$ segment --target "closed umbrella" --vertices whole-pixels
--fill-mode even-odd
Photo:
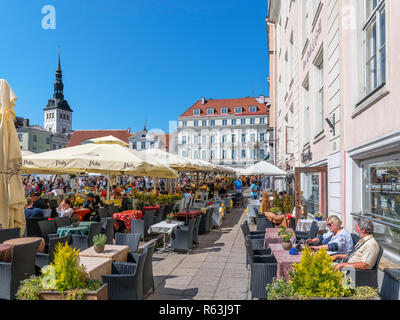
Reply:
[[[0,224],[5,228],[20,228],[21,232],[21,236],[24,234],[26,222],[24,212],[24,207],[26,204],[25,194],[20,174],[22,160],[18,137],[14,123],[15,115],[14,108],[17,97],[6,80],[0,78]]]

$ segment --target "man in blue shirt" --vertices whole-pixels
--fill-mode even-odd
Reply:
[[[28,198],[27,201],[27,205],[25,208],[25,217],[28,218],[39,217],[43,217],[43,211],[41,208],[33,207],[33,202],[31,198]]]
[[[234,182],[236,191],[236,193],[242,193],[242,182],[239,177],[238,177],[236,181]]]
[[[253,179],[251,182],[250,190],[251,189],[250,191],[251,199],[257,199],[258,195],[257,190],[257,186]]]

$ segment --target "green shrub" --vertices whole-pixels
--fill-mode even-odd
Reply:
[[[107,241],[107,236],[104,234],[98,234],[93,237],[93,244],[98,246],[105,245]]]
[[[22,281],[18,291],[16,295],[17,300],[39,300],[39,296],[40,292],[42,289],[40,284],[41,280],[38,276],[33,276],[29,278]]]
[[[279,278],[281,279],[274,279],[274,280],[271,284],[267,284],[266,289],[268,292],[268,300],[276,300],[279,298],[292,298],[296,297],[296,294],[294,290],[293,285],[284,278]]]

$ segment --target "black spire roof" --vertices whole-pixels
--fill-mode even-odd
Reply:
[[[54,90],[53,99],[49,99],[47,106],[43,109],[45,110],[56,109],[61,109],[67,111],[73,112],[68,103],[64,98],[63,92],[64,86],[62,80],[62,74],[60,58],[60,52],[58,55],[58,66],[56,72],[56,79],[53,86],[54,86]]]

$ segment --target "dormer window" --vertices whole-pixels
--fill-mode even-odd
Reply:
[[[250,106],[249,109],[250,112],[257,112],[257,107],[255,106]]]
[[[210,115],[214,114],[214,109],[212,108],[208,108],[207,110],[207,114]]]
[[[221,114],[228,114],[228,108],[221,108]]]
[[[242,113],[243,108],[241,107],[235,107],[235,113],[237,113],[235,114]]]
[[[194,109],[193,111],[193,115],[200,115],[200,109]]]

